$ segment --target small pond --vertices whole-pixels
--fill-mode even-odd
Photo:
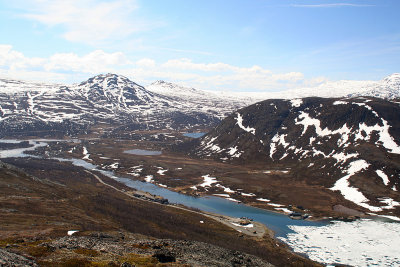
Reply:
[[[162,151],[151,150],[137,149],[133,149],[131,150],[127,150],[123,152],[126,153],[136,155],[150,156],[157,155],[161,155],[162,153]]]
[[[207,133],[201,132],[194,132],[192,133],[185,133],[182,135],[188,137],[193,138],[200,138],[206,134]]]

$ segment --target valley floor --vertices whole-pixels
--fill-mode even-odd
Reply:
[[[136,134],[138,140],[108,139],[83,139],[82,144],[66,143],[53,144],[43,152],[55,156],[81,158],[100,167],[104,170],[109,170],[134,180],[147,181],[180,193],[196,196],[205,195],[213,195],[226,198],[232,201],[241,202],[257,207],[287,214],[294,212],[311,215],[310,219],[317,219],[330,217],[339,218],[353,218],[357,216],[363,216],[369,211],[344,199],[341,195],[322,186],[316,181],[312,183],[307,183],[300,177],[297,169],[291,169],[295,166],[285,166],[278,164],[267,166],[259,164],[252,166],[217,162],[212,160],[192,158],[176,150],[176,145],[189,140],[178,132],[161,133],[157,132],[141,132]],[[139,155],[124,153],[131,150],[160,152],[160,155]],[[395,209],[395,214],[400,213],[400,209]]]
[[[155,266],[163,263],[163,259],[156,258],[159,251],[166,248],[176,261],[167,266],[221,266],[222,262],[212,261],[221,256],[227,266],[234,266],[246,260],[246,266],[269,266],[269,262],[275,265],[293,265],[316,266],[317,264],[291,253],[284,245],[267,235],[260,237],[251,237],[218,222],[213,218],[192,211],[133,198],[128,195],[130,189],[108,177],[96,174],[104,183],[100,182],[93,174],[65,162],[32,158],[11,158],[2,160],[7,164],[1,163],[0,176],[1,197],[0,202],[0,247],[11,253],[16,253],[45,266],[72,266],[77,262],[91,266],[102,266],[113,263],[117,266],[125,262],[147,266]],[[137,251],[133,249],[123,253],[110,253],[109,249],[95,247],[94,242],[81,242],[78,237],[72,241],[67,238],[68,231],[79,230],[74,235],[91,237],[100,231],[104,237],[116,232],[121,233],[124,238],[134,233],[137,237],[134,244],[128,246],[143,248]],[[172,245],[173,241],[166,241],[160,239],[187,240],[193,241],[194,246],[205,246],[195,242],[204,242],[218,247],[207,251],[211,262],[206,264],[202,260],[203,250],[194,249],[191,260],[183,251],[185,243],[179,247]],[[126,243],[111,241],[114,248],[123,250]],[[168,245],[159,246],[142,241],[148,239]],[[66,244],[56,247],[50,245],[63,239]],[[245,252],[256,256],[246,256]],[[217,254],[219,246],[222,253]]]
[[[115,258],[104,255],[104,251],[85,246],[75,246],[68,249],[49,246],[49,242],[86,240],[92,238],[95,233],[101,232],[116,238],[115,232],[120,232],[129,240],[135,240],[136,247],[146,247],[133,256],[137,261],[155,265],[163,263],[155,256],[159,251],[158,246],[142,241],[149,239],[168,243],[168,253],[172,253],[179,264],[196,265],[187,258],[186,254],[171,244],[176,241],[164,241],[160,239],[185,240],[207,243],[225,249],[239,251],[241,256],[226,259],[233,264],[237,260],[251,259],[252,263],[245,266],[266,266],[270,263],[279,266],[318,266],[318,264],[293,253],[288,246],[273,237],[273,232],[254,222],[251,228],[244,227],[239,219],[191,210],[184,207],[158,204],[157,197],[138,192],[98,172],[88,171],[70,164],[47,159],[56,157],[81,159],[102,169],[133,180],[146,181],[177,192],[192,196],[213,195],[237,202],[242,202],[256,207],[286,214],[293,212],[310,215],[311,220],[332,217],[344,220],[367,216],[366,210],[346,200],[336,193],[316,184],[307,184],[300,179],[291,166],[242,166],[189,157],[176,149],[176,145],[191,140],[178,132],[137,131],[131,141],[120,138],[100,138],[100,135],[82,136],[74,140],[55,141],[30,153],[45,158],[4,158],[0,170],[1,191],[0,206],[0,247],[34,259],[44,265],[67,260],[80,260],[92,263],[100,261],[121,264],[127,255],[123,253]],[[337,258],[338,253],[329,254],[331,238],[346,239],[330,233],[332,226],[328,225],[320,233],[318,228],[295,226],[295,234],[289,234],[284,240],[298,253],[306,253],[313,260],[327,263],[334,262],[347,263]],[[328,236],[314,251],[308,249],[316,239],[315,235]],[[69,230],[79,230],[76,237],[66,237]],[[372,258],[371,262],[386,264],[385,260]],[[201,255],[194,254],[194,258],[199,257],[197,264],[202,265]],[[357,265],[368,261],[370,257],[366,255]],[[388,262],[397,260],[385,254]],[[343,226],[343,233],[352,232]],[[206,266],[223,266],[218,263]],[[392,215],[399,215],[398,208]],[[339,247],[346,250],[346,243]],[[126,153],[134,149],[136,154]],[[220,252],[225,256],[232,253]],[[246,253],[256,256],[242,256]],[[137,198],[137,194],[145,196]]]

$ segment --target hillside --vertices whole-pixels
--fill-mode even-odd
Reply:
[[[276,245],[276,241],[268,236],[258,240],[243,235],[225,225],[213,220],[198,213],[137,199],[124,192],[131,190],[119,183],[97,173],[102,180],[114,187],[99,183],[94,174],[69,164],[50,160],[13,158],[4,160],[8,163],[0,162],[0,188],[4,194],[0,201],[0,265],[11,266],[21,266],[25,264],[44,266],[96,266],[100,264],[108,266],[121,266],[125,262],[138,265],[147,264],[151,266],[167,262],[174,262],[175,266],[195,266],[199,265],[216,266],[231,266],[235,264],[246,264],[246,266],[270,266],[269,261],[279,266],[299,263],[303,266],[320,266],[308,260],[295,255]],[[213,248],[213,254],[208,249]]]
[[[78,84],[68,85],[30,82],[8,79],[0,79],[0,136],[12,136],[16,135],[25,136],[71,136],[90,133],[92,127],[101,124],[107,124],[111,131],[106,136],[130,138],[128,132],[136,130],[158,130],[162,129],[175,130],[209,128],[214,126],[233,111],[265,99],[281,98],[288,99],[299,98],[311,96],[324,97],[371,96],[387,99],[400,98],[400,75],[395,73],[385,78],[381,81],[342,81],[325,83],[317,87],[267,93],[241,92],[213,92],[194,89],[163,81],[155,82],[145,88],[123,76],[115,74],[100,74]]]
[[[122,76],[114,74],[107,74],[93,77],[79,84],[70,85],[44,84],[2,79],[0,85],[0,136],[27,135],[53,136],[74,135],[81,133],[88,133],[91,126],[101,123],[106,123],[113,126],[123,126],[123,130],[182,129],[197,127],[208,127],[215,124],[232,111],[243,105],[235,102],[226,103],[218,99],[214,101],[197,100],[193,98],[172,98],[171,96],[154,93]]]
[[[272,169],[284,166],[294,179],[320,185],[341,195],[346,199],[371,212],[395,212],[399,215],[400,198],[399,191],[400,161],[400,121],[397,114],[400,114],[400,107],[398,103],[376,98],[355,97],[338,99],[314,98],[287,100],[267,100],[237,111],[227,118],[217,127],[206,135],[192,152],[192,154],[204,158],[212,158],[219,161],[245,165],[253,165],[259,168]]]

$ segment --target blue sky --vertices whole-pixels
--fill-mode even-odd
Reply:
[[[122,74],[137,82],[145,85],[159,79],[203,89],[216,90],[255,91],[276,91],[301,87],[315,86],[328,81],[345,80],[378,80],[392,73],[400,71],[400,1],[396,0],[239,0],[74,0],[0,0],[0,76],[34,80],[68,83],[78,82],[100,73],[113,72]]]

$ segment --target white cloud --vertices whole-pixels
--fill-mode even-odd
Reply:
[[[55,54],[49,58],[47,63],[44,65],[44,69],[48,71],[63,70],[78,72],[93,73],[105,72],[112,71],[116,67],[131,64],[122,52],[108,53],[101,50],[96,50],[81,57],[76,54],[72,53],[59,53]]]
[[[303,87],[307,85],[317,85],[326,81],[323,77],[319,77],[307,80],[302,73],[298,72],[277,73],[256,65],[249,67],[240,67],[220,62],[212,63],[197,63],[187,58],[179,59],[172,59],[165,62],[158,62],[149,58],[145,58],[131,62],[123,52],[108,53],[102,50],[96,50],[84,55],[80,55],[73,53],[58,53],[46,58],[33,58],[27,57],[22,53],[13,49],[11,45],[0,45],[0,73],[4,76],[18,77],[24,79],[30,79],[35,78],[42,81],[57,81],[62,82],[69,81],[78,82],[90,76],[109,72],[122,74],[131,78],[137,83],[149,83],[161,79],[201,89],[214,90],[234,90],[238,91],[255,90],[276,91]]]
[[[162,65],[163,68],[174,69],[189,70],[193,70],[209,72],[216,71],[234,71],[239,68],[223,63],[211,63],[207,64],[201,63],[193,63],[190,59],[184,58],[180,59],[175,59],[169,60],[163,64]]]
[[[116,0],[112,1],[98,0],[27,0],[21,6],[24,13],[23,17],[39,22],[50,27],[61,26],[63,30],[62,36],[69,41],[80,42],[95,44],[109,40],[120,40],[125,38],[135,32],[146,30],[155,26],[156,22],[146,22],[138,18],[138,16],[135,12],[138,8],[136,0]]]
[[[7,66],[10,70],[14,70],[26,68],[39,66],[43,64],[43,60],[44,59],[32,57],[34,58],[28,58],[23,55],[23,53],[13,50],[11,45],[1,45],[0,43],[0,67],[5,66]]]
[[[136,60],[136,65],[140,67],[150,68],[154,68],[156,66],[156,62],[152,59],[146,58],[142,58],[144,59],[141,59],[137,61]]]
[[[12,45],[0,45],[0,73],[5,76],[14,77],[18,77],[31,80],[33,78],[42,79],[45,81],[57,81],[58,78],[62,81],[68,80],[68,76],[66,72],[74,73],[74,75],[78,74],[95,74],[107,72],[117,72],[119,68],[125,67],[132,64],[122,52],[107,53],[101,50],[96,50],[82,56],[80,56],[74,53],[57,53],[47,58],[32,58],[26,57],[23,53],[13,50]]]

